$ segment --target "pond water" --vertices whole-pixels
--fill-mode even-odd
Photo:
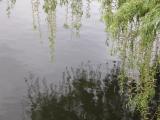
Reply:
[[[64,71],[66,66],[72,66],[74,67],[79,65],[83,62],[91,61],[94,64],[105,64],[107,60],[112,60],[116,58],[110,56],[110,48],[106,44],[107,33],[105,31],[105,24],[99,19],[101,18],[100,5],[97,1],[92,1],[71,0],[72,2],[61,6],[57,4],[51,3],[47,0],[45,2],[42,0],[16,0],[1,0],[0,3],[0,120],[22,120],[23,116],[22,104],[22,100],[25,95],[26,87],[24,78],[29,76],[30,73],[34,74],[39,77],[45,77],[49,81],[56,83],[60,80],[62,76],[62,72]],[[64,0],[61,1],[63,4]]]

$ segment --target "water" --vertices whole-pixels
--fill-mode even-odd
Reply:
[[[76,14],[71,14],[72,8],[71,10],[70,5],[61,7],[58,4],[55,11],[49,9],[47,13],[43,10],[44,1],[42,0],[39,5],[37,0],[32,1],[28,0],[17,0],[15,5],[13,5],[13,8],[6,10],[7,6],[12,4],[6,2],[10,0],[2,0],[0,3],[0,120],[22,120],[23,116],[22,105],[22,100],[25,96],[26,86],[24,79],[26,77],[31,73],[37,75],[35,76],[44,77],[49,81],[56,83],[60,80],[62,76],[62,72],[64,71],[66,66],[76,66],[80,64],[89,60],[96,64],[105,64],[106,60],[109,59],[111,60],[115,58],[110,56],[110,51],[106,44],[106,36],[105,27],[104,23],[100,21],[101,16],[100,13],[100,5],[98,2],[94,1],[87,5],[87,1],[83,1],[82,10],[78,5],[82,5],[76,3],[78,9]],[[84,11],[82,16],[81,11]]]

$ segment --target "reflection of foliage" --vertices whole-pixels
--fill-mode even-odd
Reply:
[[[67,10],[66,11],[68,16],[68,11],[69,7],[71,9],[71,13],[72,19],[71,27],[76,29],[77,31],[78,32],[81,26],[81,20],[83,13],[83,1],[81,0],[44,0],[44,11],[47,13],[49,13],[50,10],[53,10],[54,11],[57,5],[58,2],[59,4],[59,5],[63,6],[67,6]],[[39,18],[39,11],[40,1],[38,0],[31,0],[32,5],[33,21],[33,26],[35,30],[37,28],[40,27]],[[7,11],[8,11],[8,15],[10,15],[11,10],[16,2],[16,0],[7,0],[8,4]],[[87,0],[86,3],[87,1],[86,5],[87,3],[86,12],[86,17],[90,17],[90,5],[92,0]],[[66,24],[65,22],[65,26],[68,26],[67,22]],[[37,20],[37,24],[36,22]]]
[[[81,20],[83,13],[83,4],[82,0],[67,0],[69,1],[64,0],[60,0],[60,5],[65,6],[66,6],[66,14],[65,18],[66,16],[65,20],[66,18],[64,25],[65,28],[69,28],[69,27],[73,30],[75,29],[77,34],[79,34],[79,32],[81,25]],[[71,9],[71,23],[68,23],[69,10]]]
[[[16,0],[7,0],[7,10],[6,8],[8,17],[10,16],[11,12],[11,11],[13,8],[16,2]]]
[[[39,13],[40,1],[38,0],[31,0],[32,8],[32,13],[33,17],[32,15],[33,21],[33,28],[36,29],[38,28],[40,35],[41,38],[41,33],[40,20]]]
[[[84,14],[83,8],[84,2],[85,1],[79,0],[60,0],[60,5],[62,6],[66,6],[66,17],[65,15],[66,19],[65,17],[66,21],[65,19],[64,27],[68,29],[68,28],[72,28],[71,29],[73,32],[74,34],[74,29],[76,33],[78,36],[81,27],[82,25],[81,20]],[[86,18],[89,18],[90,16],[90,5],[92,0],[87,0],[85,4],[87,4],[86,9]],[[70,14],[71,14],[71,18],[70,17],[71,23],[69,23],[68,18]],[[70,12],[69,14],[70,9],[71,11],[71,13]]]
[[[140,83],[141,92],[138,94],[136,96],[133,100],[134,103],[137,104],[142,113],[142,117],[143,116],[145,120],[146,118],[148,107],[148,99],[151,99],[151,96],[154,96],[155,92],[156,92],[154,88],[156,70],[156,66],[152,67],[154,62],[158,62],[159,50],[159,43],[160,17],[160,1],[158,0],[116,0],[101,0],[103,1],[105,20],[107,26],[107,30],[109,30],[116,41],[116,43],[118,47],[116,50],[121,54],[123,65],[122,81],[122,85],[124,84],[123,77],[124,74],[127,74],[128,68],[131,69],[138,69],[138,70],[140,74],[140,79],[139,83]],[[154,59],[155,61],[152,60]]]
[[[83,1],[81,0],[44,0],[43,8],[45,12],[47,15],[47,20],[49,35],[49,41],[51,52],[51,58],[53,61],[55,48],[56,30],[56,9],[57,5],[64,6],[66,7],[66,14],[65,19],[64,28],[68,29],[70,28],[72,33],[70,34],[74,35],[75,33],[78,37],[80,29],[82,25],[81,20],[83,16]],[[40,4],[40,0],[31,0],[32,8],[33,26],[33,28],[39,31],[41,38],[41,32],[40,19],[39,12]],[[17,0],[6,0],[8,1],[8,5],[7,12],[8,10],[8,15],[10,15],[10,12],[14,5],[16,1]],[[86,16],[89,17],[90,15],[90,8],[91,0],[87,0]]]
[[[47,15],[47,19],[49,32],[49,40],[50,46],[49,44],[51,51],[51,60],[55,59],[54,58],[54,50],[55,46],[56,32],[56,9],[57,1],[55,0],[45,0],[44,7],[43,5],[44,11],[45,11]]]
[[[79,36],[79,32],[82,25],[81,21],[84,14],[84,10],[83,9],[84,2],[87,2],[84,4],[87,4],[86,9],[86,18],[89,18],[90,16],[90,5],[92,1],[92,0],[83,1],[81,0],[60,0],[60,5],[62,6],[66,6],[66,13],[64,27],[68,29],[68,28],[72,28],[71,29],[74,35],[75,32],[77,36],[78,34]],[[71,15],[70,22],[70,24],[68,20],[69,15]],[[68,12],[71,11],[71,13]]]
[[[68,17],[69,9],[69,5],[67,1],[66,6],[66,12],[65,19],[64,28],[68,29],[69,28],[68,21]],[[64,4],[65,4],[65,3],[64,2]]]
[[[43,1],[45,2],[43,7],[46,13],[49,13],[51,11],[55,11],[57,5],[57,1],[55,0],[47,0]]]
[[[47,15],[47,19],[49,31],[49,39],[51,51],[51,58],[53,61],[54,55],[54,50],[56,35],[56,10],[57,4],[61,4],[59,5],[67,7],[66,8],[66,13],[64,27],[67,28],[71,28],[71,29],[74,33],[74,28],[76,31],[77,36],[79,33],[79,32],[81,25],[81,19],[83,14],[83,10],[82,10],[83,5],[82,0],[62,0],[58,1],[54,0],[45,0],[44,3],[44,7],[43,5],[44,10]],[[69,11],[71,8],[71,23],[69,23],[68,19],[69,15]],[[88,1],[88,7],[90,3]]]
[[[91,7],[90,9],[91,0],[87,0],[87,4],[86,13],[86,17],[89,18],[90,18],[91,14],[90,16],[90,11]]]
[[[82,5],[83,5],[82,0],[72,0],[71,4],[72,14],[73,19],[72,17],[73,23],[72,24],[74,28],[76,28],[77,31],[78,29],[78,32],[81,26],[81,18],[83,14]]]
[[[93,69],[90,65],[88,66],[82,66],[82,67],[75,69],[68,70],[64,73],[63,80],[62,84],[58,87],[53,87],[53,85],[48,86],[44,81],[42,87],[38,79],[35,83],[28,83],[28,96],[30,105],[31,119],[34,120],[91,120],[125,120],[123,119],[132,120],[140,120],[139,112],[134,108],[130,108],[127,106],[128,98],[129,94],[134,95],[137,91],[135,90],[129,91],[130,86],[136,86],[136,82],[129,83],[130,80],[126,78],[126,83],[125,90],[124,94],[120,94],[120,89],[118,81],[119,68],[115,66],[111,71],[104,76],[101,71],[99,66],[97,69]],[[44,89],[42,89],[43,85]]]

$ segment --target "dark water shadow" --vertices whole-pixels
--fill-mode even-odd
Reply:
[[[26,78],[26,82],[28,86],[28,96],[27,94],[28,112],[31,120],[85,120],[140,120],[140,115],[136,108],[131,108],[127,106],[129,99],[130,94],[134,97],[136,90],[129,91],[131,86],[136,86],[136,83],[133,79],[132,82],[126,77],[125,93],[121,94],[120,89],[119,79],[120,69],[116,62],[114,62],[113,67],[106,72],[103,71],[106,69],[102,69],[101,64],[95,67],[90,64],[82,64],[79,68],[73,69],[75,68],[66,68],[66,70],[63,74],[63,79],[59,85],[56,85],[52,83],[47,83],[45,79],[42,80],[32,75],[28,78]]]

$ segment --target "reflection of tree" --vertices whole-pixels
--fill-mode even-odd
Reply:
[[[8,17],[10,17],[11,11],[13,8],[16,2],[16,0],[7,0],[7,9],[6,9]]]
[[[47,21],[49,33],[49,41],[51,52],[51,59],[53,60],[54,55],[54,51],[56,35],[56,10],[57,2],[59,6],[64,6],[66,7],[65,11],[66,11],[64,27],[71,30],[71,35],[74,36],[74,35],[78,36],[79,34],[80,29],[82,25],[81,21],[83,16],[83,1],[81,0],[44,0],[44,3],[43,8],[45,12],[47,15]],[[41,31],[39,10],[40,6],[40,0],[31,0],[32,10],[33,27],[34,29],[39,31],[40,36],[40,38],[42,34]],[[8,11],[8,17],[10,14],[10,12],[14,5],[16,1],[17,0],[7,0],[8,4],[7,13]],[[90,5],[92,0],[87,0],[86,3],[87,3],[86,10],[86,16],[87,18],[90,17]]]
[[[51,51],[51,60],[55,59],[54,58],[55,41],[56,37],[56,9],[57,1],[55,0],[45,0],[44,7],[43,5],[44,10],[47,15],[47,19],[49,32],[49,43],[50,45],[49,44]]]
[[[75,32],[78,36],[81,25],[81,21],[83,14],[83,1],[81,0],[67,0],[69,1],[65,0],[60,0],[60,5],[65,6],[66,6],[66,11],[65,20],[64,27],[68,29],[69,27],[71,30],[73,35]],[[71,11],[71,13],[68,12]],[[70,15],[70,19],[69,17]]]
[[[90,18],[91,14],[90,16],[90,11],[91,7],[90,9],[91,1],[92,0],[86,0],[87,4],[86,13],[86,17],[89,18]]]
[[[65,12],[66,11],[65,15],[65,19],[64,28],[68,29],[69,27],[68,19],[69,13],[69,5],[67,1],[66,6]]]
[[[71,24],[72,24],[72,28],[75,28],[76,29],[76,33],[78,34],[81,26],[81,20],[83,13],[83,5],[82,0],[71,0],[71,4],[72,14],[71,12],[72,16],[72,20],[73,20]]]
[[[41,37],[41,33],[40,20],[39,13],[40,1],[38,0],[31,0],[32,8],[32,15],[33,23],[33,27],[34,29],[38,29],[39,33],[40,33],[40,37]]]
[[[44,80],[42,84],[40,84],[38,79],[35,83],[30,84],[27,82],[29,86],[28,91],[28,96],[31,109],[30,108],[31,116],[31,120],[88,120],[140,120],[139,112],[136,109],[132,108],[131,109],[127,107],[128,95],[134,95],[137,91],[134,89],[131,90],[130,87],[133,86],[135,87],[137,84],[133,82],[126,84],[125,89],[125,94],[120,94],[120,88],[118,80],[119,72],[119,68],[115,65],[111,71],[104,76],[99,66],[96,70],[91,66],[82,65],[80,68],[75,69],[71,68],[71,70],[66,70],[63,77],[63,81],[60,87],[55,87],[51,84],[49,87]],[[130,80],[126,78],[126,82]],[[43,87],[45,89],[42,89],[42,85]]]

